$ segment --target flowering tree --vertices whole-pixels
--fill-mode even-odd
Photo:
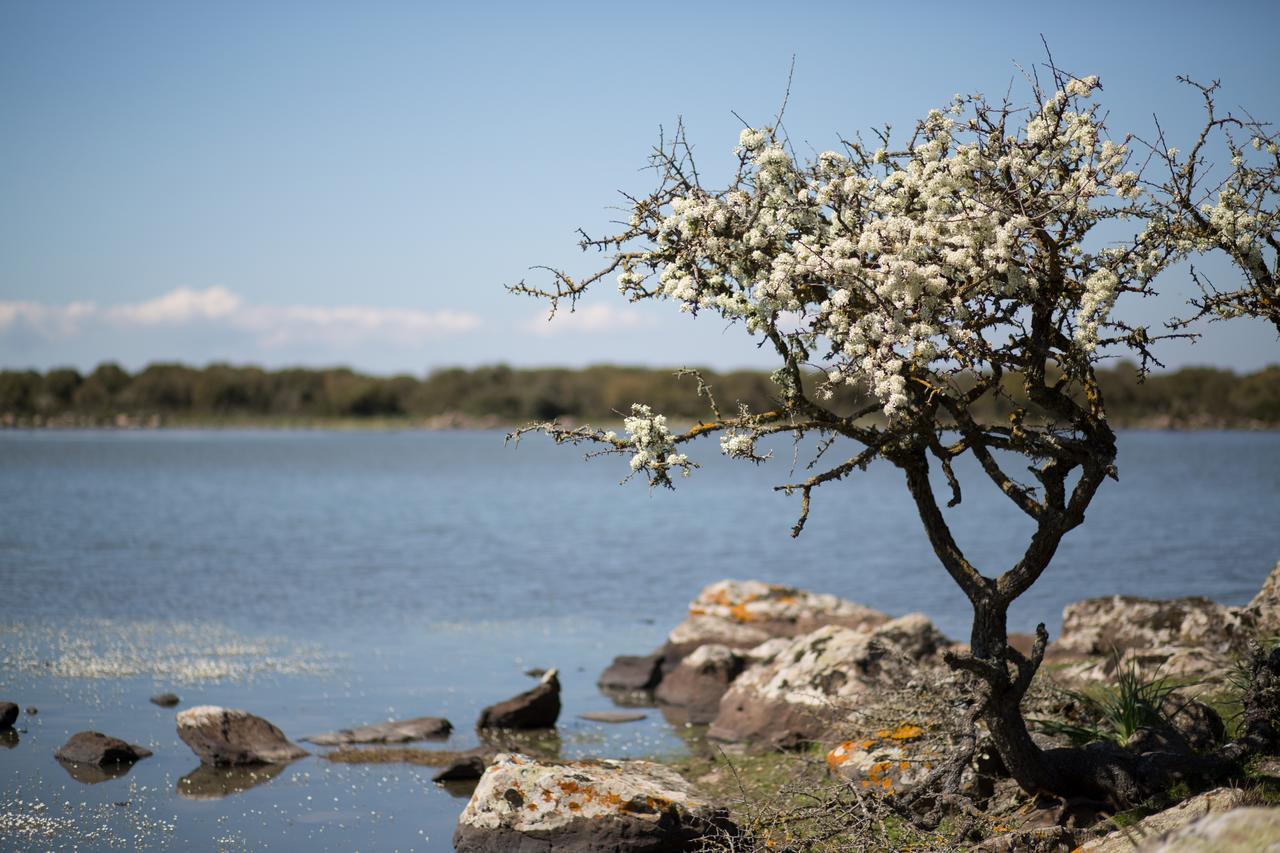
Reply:
[[[759,439],[779,433],[820,438],[811,476],[775,487],[801,499],[793,536],[802,532],[815,491],[882,459],[900,468],[936,556],[974,609],[969,654],[950,656],[950,664],[977,677],[975,716],[984,719],[1007,767],[1023,789],[1111,798],[1132,781],[1124,767],[1069,751],[1043,751],[1032,741],[1019,708],[1048,642],[1043,624],[1029,656],[1008,645],[1007,608],[1044,573],[1064,535],[1082,523],[1096,490],[1115,470],[1116,443],[1094,372],[1104,350],[1134,353],[1146,368],[1155,334],[1117,320],[1112,309],[1121,294],[1149,294],[1154,276],[1193,247],[1228,245],[1234,259],[1252,258],[1236,227],[1181,201],[1193,197],[1195,153],[1186,162],[1167,155],[1182,195],[1157,206],[1140,173],[1129,169],[1131,139],[1110,139],[1094,100],[1100,82],[1052,70],[1052,87],[1033,85],[1034,107],[957,95],[945,109],[931,111],[903,144],[894,145],[887,127],[871,144],[859,139],[800,163],[775,127],[743,129],[736,152],[738,169],[728,188],[704,188],[682,129],[654,151],[658,189],[630,200],[630,220],[615,234],[581,241],[608,259],[595,274],[579,279],[553,269],[549,286],[516,285],[510,289],[571,307],[594,284],[613,277],[630,301],[668,299],[690,314],[710,313],[745,327],[777,353],[777,406],[771,410],[722,412],[699,377],[713,416],[678,434],[646,405],[634,404],[622,433],[552,424],[534,426],[559,442],[594,444],[597,453],[629,455],[631,472],[664,487],[697,466],[686,447],[717,433],[720,453],[759,462]],[[966,454],[1035,528],[1021,557],[1011,566],[975,566],[951,534],[939,501],[955,507],[963,496],[954,461]],[[1008,420],[983,421],[975,404],[992,396],[1003,398]],[[840,411],[832,400],[851,385],[869,402],[853,411]],[[830,447],[850,442],[854,448],[841,462],[824,465]],[[1031,460],[1030,477],[1019,479],[1009,465],[1020,456]],[[1151,228],[1154,208],[1165,214]]]

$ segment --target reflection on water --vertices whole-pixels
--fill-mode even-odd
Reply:
[[[65,761],[59,758],[58,762],[74,780],[80,783],[90,785],[97,784],[126,776],[133,768],[136,762],[117,762],[99,766],[85,763]]]
[[[11,749],[15,748],[19,744],[20,738],[18,731],[11,727],[0,728],[0,747]]]
[[[244,767],[218,767],[202,764],[179,779],[175,789],[182,798],[193,800],[218,800],[264,784],[279,776],[288,764],[267,764]]]

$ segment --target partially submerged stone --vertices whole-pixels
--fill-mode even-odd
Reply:
[[[432,780],[436,782],[450,782],[476,780],[481,778],[486,768],[486,762],[483,756],[476,754],[461,756],[433,775]]]
[[[725,810],[711,804],[671,768],[645,761],[606,761],[548,762],[510,753],[498,755],[483,776],[460,818],[453,839],[456,850],[465,853],[484,851],[552,850],[576,853],[687,851],[698,850],[707,838],[734,834],[735,830]]]
[[[16,703],[5,701],[0,703],[0,728],[12,727],[18,717],[19,711],[19,707]]]
[[[725,694],[707,736],[715,740],[748,741],[782,747],[820,738],[847,706],[867,701],[889,684],[918,675],[920,666],[938,663],[937,654],[949,644],[925,616],[909,613],[870,632],[832,625],[794,639],[788,646],[776,650],[768,661],[745,670]]]
[[[165,708],[174,707],[180,703],[180,697],[172,692],[166,692],[151,696],[149,701],[153,704]]]
[[[334,746],[360,744],[396,744],[428,739],[446,738],[452,730],[452,725],[447,719],[436,717],[421,717],[399,721],[392,721],[331,732],[301,739],[317,745]]]
[[[198,706],[176,714],[177,734],[196,754],[203,763],[216,766],[229,766],[287,762],[309,755],[307,751],[290,742],[278,728],[266,720],[243,710],[222,708],[215,706]]]
[[[83,731],[72,735],[64,745],[55,752],[55,757],[61,761],[97,767],[105,767],[132,763],[153,754],[149,749],[94,731]]]
[[[649,691],[656,687],[662,676],[662,656],[657,654],[642,656],[625,655],[616,657],[601,675],[597,683],[603,690],[614,692]]]
[[[561,709],[560,688],[557,669],[550,669],[542,678],[538,686],[515,697],[483,709],[477,722],[477,728],[541,729],[554,727]]]
[[[589,712],[578,713],[578,719],[589,721],[612,724],[620,724],[640,721],[646,719],[647,714],[639,712],[607,711]]]
[[[673,723],[703,725],[711,723],[719,712],[720,700],[745,667],[748,658],[725,645],[707,644],[700,647],[686,657],[662,681],[654,696],[665,717]]]

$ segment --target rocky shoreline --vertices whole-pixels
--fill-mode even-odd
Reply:
[[[962,783],[977,812],[963,816],[964,827],[923,833],[903,821],[894,799],[909,796],[961,742],[962,685],[942,655],[964,649],[919,613],[892,617],[850,600],[759,581],[723,580],[702,589],[662,645],[647,654],[619,655],[598,678],[598,688],[621,709],[581,717],[619,726],[645,717],[651,707],[673,726],[692,734],[690,759],[671,764],[602,758],[565,762],[539,744],[552,737],[562,710],[558,671],[537,671],[535,687],[483,709],[475,723],[482,745],[459,753],[416,745],[450,737],[451,721],[432,716],[355,725],[298,739],[329,750],[318,757],[335,762],[424,764],[439,768],[432,778],[456,792],[473,788],[454,835],[455,849],[605,851],[844,849],[817,843],[818,836],[854,838],[867,849],[1100,850],[1250,849],[1280,838],[1280,759],[1270,758],[1247,768],[1252,787],[1204,788],[1184,773],[1170,775],[1168,798],[1115,815],[1095,803],[1069,803],[1024,795],[981,741]],[[1280,634],[1280,563],[1247,606],[1229,607],[1199,597],[1164,601],[1118,596],[1085,600],[1066,606],[1060,632],[1023,707],[1043,748],[1068,745],[1082,732],[1103,730],[1089,698],[1126,675],[1158,690],[1160,723],[1106,738],[1153,764],[1173,767],[1220,747],[1234,724],[1230,707],[1242,663],[1259,641],[1274,647]],[[179,793],[192,798],[226,796],[271,780],[289,763],[310,754],[271,723],[247,711],[202,705],[176,712],[177,733],[202,763],[179,782]],[[74,734],[55,756],[74,778],[90,783],[117,777],[152,753],[116,737],[88,731]],[[18,723],[20,708],[0,701],[0,738]],[[795,803],[806,798],[823,806],[798,822]],[[181,704],[174,693],[151,697],[162,708]],[[1230,839],[1242,837],[1251,845],[1232,849]]]

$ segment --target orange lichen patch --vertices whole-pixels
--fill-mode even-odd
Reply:
[[[899,764],[899,768],[904,771],[909,770],[910,766],[909,762],[905,761],[901,761]]]
[[[699,616],[706,615],[707,611],[701,607],[695,606],[690,606],[688,612],[690,616]]]
[[[881,780],[881,785],[883,789],[887,790],[891,790],[892,786],[892,782],[889,778],[885,778]]]
[[[736,620],[740,622],[747,622],[752,621],[756,618],[754,613],[748,610],[745,603],[736,604],[729,608],[730,615]]]
[[[916,739],[923,735],[923,729],[919,726],[909,724],[905,724],[899,726],[886,736],[892,739],[902,741]]]
[[[581,804],[571,801],[567,805],[570,811],[578,811],[582,808]]]
[[[552,802],[555,798],[550,791],[544,791],[542,795],[543,800],[548,803]]]
[[[779,603],[784,605],[788,605],[795,604],[797,600],[794,596],[788,595],[784,595],[778,599]]]
[[[650,796],[646,798],[646,802],[649,808],[655,811],[665,811],[671,807],[672,802],[664,798]]]
[[[857,748],[857,744],[851,741],[847,741],[840,744],[827,753],[826,760],[828,766],[833,769],[846,762]]]
[[[571,795],[577,793],[581,788],[575,781],[569,780],[559,782],[557,786],[566,794]]]
[[[615,792],[610,791],[600,796],[600,801],[608,806],[616,807],[620,807],[623,801],[621,797]]]
[[[537,812],[537,806],[532,803],[528,803],[525,807],[528,811]]]

